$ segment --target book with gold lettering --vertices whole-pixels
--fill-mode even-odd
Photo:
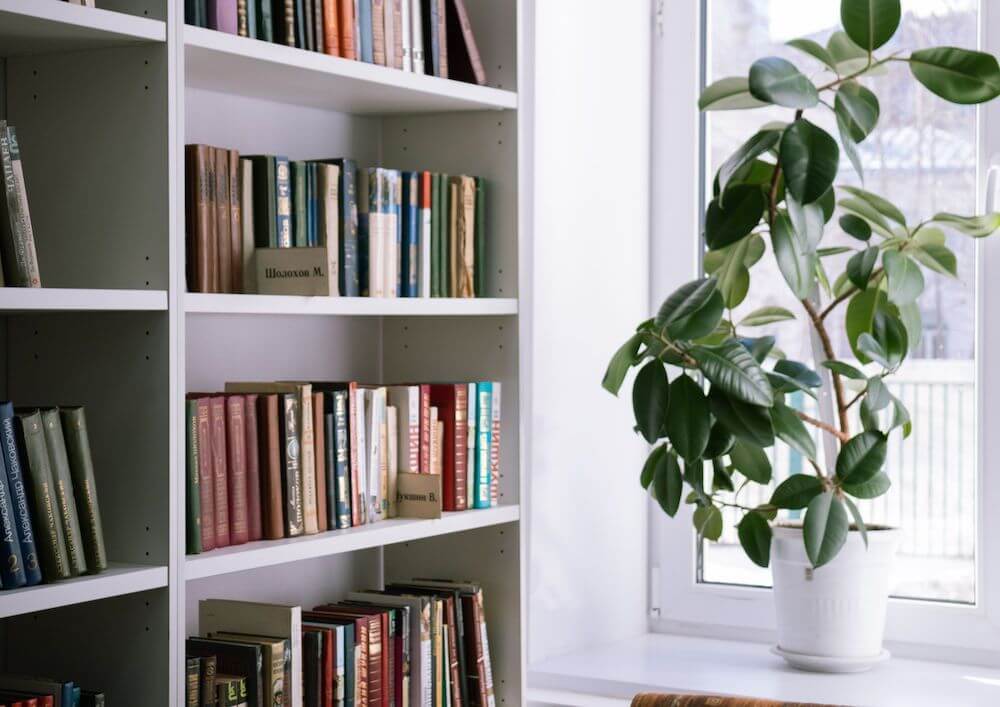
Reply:
[[[68,457],[58,409],[50,408],[42,411],[41,416],[50,466],[52,472],[56,502],[63,528],[70,570],[73,575],[79,575],[87,572],[88,568],[83,547],[83,539],[70,471]]]
[[[2,454],[16,526],[17,536],[27,586],[39,584],[42,579],[40,563],[33,526],[25,476],[27,464],[23,447],[18,443],[13,405],[4,401],[0,406],[0,450]]]
[[[85,412],[83,406],[60,408],[59,412],[63,430],[70,470],[83,539],[84,550],[88,569],[92,574],[107,569],[107,560],[92,457]]]

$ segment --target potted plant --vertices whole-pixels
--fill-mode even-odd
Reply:
[[[878,97],[863,83],[866,76],[905,64],[918,82],[944,100],[960,104],[982,104],[1000,95],[1000,68],[993,55],[949,46],[888,53],[882,48],[895,33],[901,18],[900,0],[842,0],[840,30],[824,46],[807,38],[788,42],[818,64],[819,72],[812,79],[783,58],[767,57],[753,63],[747,76],[724,78],[705,88],[698,103],[701,110],[742,110],[774,105],[790,109],[788,121],[766,123],[728,158],[715,175],[713,194],[704,216],[705,277],[678,287],[611,358],[602,386],[616,395],[631,367],[638,367],[632,388],[635,428],[653,447],[639,478],[669,517],[690,503],[698,536],[716,541],[723,532],[723,507],[738,510],[737,536],[750,561],[772,569],[779,652],[796,667],[836,671],[865,669],[881,659],[890,566],[898,531],[866,526],[854,500],[875,498],[889,491],[890,481],[884,470],[889,433],[909,436],[912,422],[904,405],[888,389],[884,381],[899,369],[922,330],[916,301],[924,287],[925,275],[956,277],[956,255],[946,246],[944,228],[978,239],[1000,228],[1000,213],[972,216],[940,213],[910,220],[886,197],[834,182],[843,152],[863,181],[857,145],[874,131],[881,111]],[[766,253],[773,257],[789,289],[789,307],[765,307],[733,322],[731,312],[747,296],[753,267]],[[782,480],[763,505],[742,505],[738,491],[748,484],[769,485],[773,474],[767,451],[778,439],[808,460],[810,470]],[[751,336],[751,327],[798,317],[811,329],[815,365],[784,358],[770,336]],[[824,247],[823,239],[834,219],[855,247]],[[811,112],[831,111],[838,127],[839,141],[808,118]],[[855,360],[838,359],[829,332],[842,327]],[[787,395],[798,391],[817,398],[818,416],[794,407]],[[852,250],[843,273],[830,283],[823,262]],[[803,522],[794,526],[777,520],[784,509],[804,510]],[[813,430],[818,431],[825,454],[819,454]]]

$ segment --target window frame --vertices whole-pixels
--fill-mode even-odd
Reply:
[[[701,233],[705,121],[695,104],[706,77],[708,0],[664,5],[663,0],[656,0],[653,40],[650,277],[650,311],[654,313],[664,298],[678,285],[700,275],[698,239],[683,235]],[[976,291],[976,459],[977,465],[976,604],[964,605],[926,600],[890,598],[885,641],[894,654],[941,660],[940,647],[949,647],[948,660],[982,662],[1000,659],[1000,514],[984,510],[1000,508],[1000,479],[996,463],[988,466],[986,461],[1000,459],[1000,435],[982,432],[1000,429],[1000,405],[988,406],[989,400],[1000,400],[1000,369],[985,362],[1000,360],[1000,322],[987,316],[985,302],[1000,302],[1000,279],[985,277],[987,272],[1000,273],[1000,243],[997,237],[977,242]],[[774,606],[770,588],[696,583],[696,553],[690,506],[683,505],[674,519],[669,518],[650,500],[649,519],[650,585],[650,631],[763,641],[774,641]],[[984,209],[986,176],[991,165],[1000,166],[1000,100],[977,110],[978,155],[977,208]],[[1000,4],[980,0],[979,40],[981,49],[1000,55]]]

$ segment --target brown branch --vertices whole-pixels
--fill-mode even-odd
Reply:
[[[831,370],[830,373],[833,381],[840,427],[842,436],[838,435],[842,442],[849,439],[850,434],[843,382],[841,376],[836,372]],[[812,303],[807,298],[803,298],[801,302],[806,310],[821,342],[827,360],[836,360],[835,354],[831,340],[822,320]]]
[[[836,307],[851,296],[859,291],[857,287],[852,287],[833,300],[819,315],[820,320],[824,320]],[[870,275],[869,282],[876,280],[882,275],[883,268],[879,267]]]
[[[847,404],[847,409],[849,409],[863,397],[866,391],[862,389],[862,391],[856,394]]]
[[[849,434],[839,431],[834,427],[822,421],[812,417],[802,412],[796,411],[796,415],[803,421],[820,429],[834,436],[842,442],[845,442],[849,440]]]

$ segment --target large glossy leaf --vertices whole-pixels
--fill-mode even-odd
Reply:
[[[735,443],[735,438],[727,428],[717,420],[711,428],[709,439],[703,454],[704,458],[717,458],[728,454]]]
[[[683,487],[683,481],[677,458],[674,452],[671,450],[666,452],[658,459],[653,480],[653,489],[654,495],[659,505],[668,516],[673,517],[676,513],[679,506]]]
[[[738,536],[742,547],[749,558],[757,565],[763,567],[769,567],[771,539],[772,541],[772,531],[767,521],[761,514],[752,511],[745,514],[737,527]]]
[[[787,128],[782,138],[779,159],[784,173],[786,188],[800,203],[807,204],[817,200],[830,188],[836,175],[839,164],[839,150],[836,142],[827,132],[801,117]]]
[[[834,105],[837,116],[845,123],[854,142],[859,143],[865,140],[874,129],[879,117],[880,111],[879,101],[874,93],[859,83],[851,81],[842,85],[837,92]]]
[[[864,176],[863,165],[857,144],[851,133],[851,127],[839,114],[836,119],[841,146],[859,179],[864,183]]]
[[[774,441],[774,436],[767,408],[748,404],[729,396],[714,385],[710,390],[708,397],[711,413],[739,440],[743,440],[762,448],[770,447]]]
[[[840,217],[839,224],[842,230],[848,235],[860,241],[867,242],[870,238],[872,233],[872,229],[869,223],[863,219],[853,214],[848,213]]]
[[[781,211],[776,217],[771,235],[774,254],[781,274],[797,299],[802,299],[809,296],[813,286],[815,265],[817,257],[795,230],[787,213]]]
[[[654,322],[657,328],[663,328],[676,321],[682,320],[708,304],[716,288],[716,278],[711,277],[706,279],[691,281],[678,288],[664,301],[659,310]]]
[[[903,226],[906,226],[906,219],[902,212],[893,204],[884,198],[867,190],[851,186],[843,186],[838,187],[855,197],[867,203],[879,213]]]
[[[955,253],[946,246],[932,243],[925,245],[911,248],[910,252],[913,258],[926,267],[940,274],[952,277],[957,277],[957,259]]]
[[[846,271],[848,278],[854,286],[861,290],[866,290],[873,270],[878,258],[879,249],[873,246],[866,249],[855,254],[849,259],[846,267]]]
[[[867,221],[877,233],[886,238],[892,238],[894,235],[889,225],[884,216],[869,203],[857,197],[850,197],[842,199],[838,202],[838,206],[849,213],[860,217]]]
[[[772,468],[769,458],[762,448],[744,440],[737,440],[730,451],[729,455],[733,466],[749,480],[762,484],[769,484],[772,474]]]
[[[964,216],[948,213],[938,213],[933,217],[933,221],[950,227],[966,235],[976,238],[984,237],[993,234],[1000,226],[1000,213],[995,212],[977,216]]]
[[[854,73],[866,67],[868,63],[868,54],[866,50],[860,47],[844,32],[839,30],[832,33],[827,43],[827,50],[835,60],[837,70],[840,75],[846,75]]]
[[[720,323],[725,305],[722,295],[717,289],[711,295],[708,300],[701,308],[682,318],[669,323],[666,328],[669,337],[673,340],[694,340],[711,334]]]
[[[886,438],[880,432],[868,431],[857,435],[844,444],[838,455],[836,463],[836,474],[842,483],[853,485],[861,484],[869,480],[881,471],[885,463],[887,448]]]
[[[892,397],[883,381],[881,376],[874,376],[868,380],[866,388],[866,402],[871,410],[876,411],[883,409],[891,402]]]
[[[726,203],[731,195],[726,193],[727,186],[732,178],[759,156],[776,147],[781,137],[780,130],[763,130],[758,132],[737,149],[721,166],[718,173],[718,184],[721,204],[727,206]]]
[[[735,243],[726,250],[726,255],[722,265],[716,273],[718,281],[718,287],[726,307],[732,309],[738,306],[745,298],[748,292],[750,283],[750,273],[746,264],[748,251],[752,248],[752,240],[760,236],[751,236]]]
[[[763,370],[747,349],[734,339],[715,347],[699,346],[692,347],[690,354],[698,363],[699,368],[708,380],[731,396],[753,405],[770,406],[773,401],[773,393],[771,387]]]
[[[759,261],[766,249],[764,239],[758,234],[754,234],[747,238],[745,244],[741,241],[725,248],[707,251],[703,258],[703,268],[707,274],[713,274],[719,271],[725,264],[734,250],[744,244],[744,249],[741,254],[740,262],[746,268],[751,267]]]
[[[922,272],[915,262],[904,254],[896,251],[888,251],[883,254],[883,264],[888,279],[887,293],[889,301],[898,305],[911,304],[921,294],[924,288],[924,280]]]
[[[653,359],[640,369],[633,384],[633,408],[637,429],[651,445],[663,436],[669,397],[669,385],[665,366],[661,361]]]
[[[857,345],[858,339],[862,333],[869,333],[873,331],[876,313],[886,302],[885,293],[876,288],[872,288],[856,294],[849,300],[845,318],[845,329],[848,341],[855,355],[861,363],[868,363],[870,359],[862,354]]]
[[[807,251],[814,252],[817,248],[822,237],[826,220],[824,216],[823,208],[819,201],[801,205],[790,193],[786,199],[787,212],[793,227]]]
[[[818,103],[818,95],[815,85],[790,62],[778,57],[767,57],[755,61],[751,66],[749,74],[749,87],[751,95],[759,100],[790,108],[802,109],[811,108]]]
[[[842,484],[841,487],[845,493],[856,498],[863,499],[872,499],[880,496],[887,492],[891,485],[891,481],[886,473],[880,472],[867,481],[859,484]]]
[[[698,105],[701,111],[717,110],[737,110],[757,108],[767,104],[755,98],[751,94],[749,88],[749,80],[745,77],[727,77],[714,82],[702,91]]]
[[[807,554],[814,567],[818,568],[833,559],[846,542],[849,529],[847,512],[841,499],[837,498],[832,490],[817,495],[808,505],[804,522],[804,537]]]
[[[778,508],[791,509],[798,509],[805,508],[815,496],[823,492],[823,485],[819,478],[811,475],[801,474],[793,474],[776,487],[770,499],[770,504]]]
[[[638,351],[642,338],[642,334],[635,334],[616,351],[609,363],[602,381],[602,386],[616,396],[630,367],[638,363]]]
[[[1000,66],[993,54],[952,47],[935,47],[917,50],[912,53],[909,60],[911,72],[930,91],[950,102],[961,104],[975,104],[987,102],[1000,95]]]
[[[859,335],[857,342],[857,348],[862,353],[870,360],[878,363],[887,369],[892,368],[888,355],[881,343],[877,341],[873,335],[867,332],[864,332]]]
[[[876,313],[873,323],[872,335],[885,353],[888,363],[888,368],[894,369],[898,367],[907,354],[909,346],[908,337],[905,326],[899,317],[888,306]]]
[[[807,388],[816,388],[822,386],[822,381],[819,375],[813,370],[801,362],[790,360],[783,360],[775,363],[774,370],[782,375],[795,380],[803,386]]]
[[[722,533],[723,527],[723,520],[721,512],[717,507],[709,505],[710,506],[701,506],[694,511],[693,518],[693,523],[699,537],[714,541],[718,540]]]
[[[845,495],[842,499],[853,520],[854,524],[860,533],[866,547],[868,547],[867,529],[860,511],[852,500]]]
[[[734,184],[724,193],[725,205],[720,204],[721,197],[712,200],[706,210],[705,225],[705,240],[710,249],[722,248],[738,241],[748,235],[760,221],[766,207],[766,198],[761,188],[753,185],[741,184]]]
[[[898,306],[900,320],[902,322],[906,332],[908,345],[908,352],[911,353],[919,349],[919,345],[922,339],[922,322],[919,304],[915,301]]]
[[[823,366],[834,372],[852,379],[859,380],[864,380],[866,377],[863,372],[852,366],[840,361],[827,360],[822,363]]]
[[[732,492],[736,489],[732,477],[731,472],[720,458],[714,458],[712,461],[713,476],[712,485],[713,492],[724,491]]]
[[[777,436],[792,448],[798,451],[811,459],[815,459],[816,455],[815,443],[812,436],[806,428],[803,422],[797,416],[794,410],[782,404],[776,404],[769,410],[773,427]]]
[[[655,475],[657,465],[666,452],[667,444],[661,444],[654,448],[647,457],[640,474],[640,483],[643,489],[648,489],[652,483]]]
[[[871,51],[884,45],[894,34],[899,24],[901,16],[900,0],[841,0],[841,22],[852,41],[865,50]]]
[[[795,318],[794,314],[785,308],[776,306],[769,306],[756,309],[749,313],[739,322],[739,326],[752,327],[761,326],[782,321],[790,320]]]
[[[759,337],[742,337],[738,339],[739,343],[746,348],[757,362],[762,364],[774,349],[776,340],[774,336],[767,335]]]
[[[835,59],[828,49],[811,39],[805,38],[798,38],[786,42],[786,44],[807,54],[820,62],[835,72],[838,64]]]
[[[708,442],[711,426],[711,417],[707,400],[700,386],[688,375],[679,375],[670,385],[668,414],[665,425],[667,435],[676,452],[687,460],[694,460],[701,456]]]

